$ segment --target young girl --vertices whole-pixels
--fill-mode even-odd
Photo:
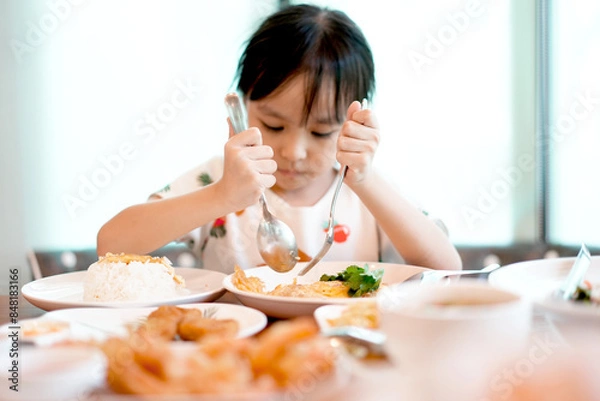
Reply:
[[[374,68],[371,50],[360,29],[342,12],[306,5],[288,7],[270,16],[251,37],[238,65],[238,88],[246,104],[250,128],[236,135],[230,125],[224,156],[207,161],[151,196],[149,202],[125,209],[104,225],[98,235],[97,251],[100,256],[107,252],[148,253],[174,240],[186,241],[198,254],[204,268],[232,273],[235,265],[247,268],[264,264],[257,249],[256,234],[262,211],[258,203],[259,195],[264,192],[272,213],[291,227],[298,243],[300,261],[306,261],[315,256],[323,245],[331,201],[340,165],[349,167],[336,207],[334,243],[323,260],[400,262],[437,269],[461,269],[461,258],[441,228],[404,198],[373,169],[372,163],[379,141],[378,123],[372,110],[362,109],[358,100],[371,98],[374,91]]]

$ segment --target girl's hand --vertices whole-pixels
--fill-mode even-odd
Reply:
[[[262,144],[262,136],[260,131],[254,127],[235,135],[229,122],[230,137],[225,145],[224,156],[224,169],[222,178],[218,181],[220,199],[215,200],[226,203],[231,211],[241,210],[258,202],[260,194],[275,184],[274,174],[277,168],[277,164],[273,159],[273,151],[271,147]]]
[[[361,105],[358,101],[354,101],[349,107],[347,111],[347,118],[342,127],[337,142],[337,152],[336,157],[339,163],[343,166],[348,166],[348,170],[346,180],[350,186],[363,183],[371,173],[372,169],[372,162],[380,140],[378,123],[372,111],[369,109],[362,110]]]

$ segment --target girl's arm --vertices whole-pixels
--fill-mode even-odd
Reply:
[[[117,253],[121,252],[143,254],[153,251],[197,228],[229,213],[238,211],[258,202],[259,197],[265,189],[274,185],[275,181],[273,174],[278,166],[272,158],[274,152],[270,147],[262,145],[262,137],[258,128],[251,128],[235,136],[230,125],[230,137],[225,146],[223,176],[216,182],[183,195],[167,199],[155,200],[127,208],[108,221],[100,230],[97,237],[97,253],[102,256],[108,252]]]
[[[435,269],[462,269],[462,262],[460,256],[445,233],[432,221],[403,197],[373,169],[372,162],[379,143],[379,130],[377,121],[371,110],[361,110],[360,104],[355,101],[349,106],[346,121],[342,127],[338,140],[338,149],[337,158],[340,163],[349,167],[345,182],[359,197],[375,218],[394,246],[404,258],[407,263]]]
[[[104,255],[108,252],[121,253],[146,254],[184,235],[192,230],[228,213],[225,203],[211,201],[218,198],[217,187],[213,184],[187,194],[173,198],[152,200],[147,203],[135,205],[124,209],[105,224],[100,230],[97,237],[97,252],[99,256]]]

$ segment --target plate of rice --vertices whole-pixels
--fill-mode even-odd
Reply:
[[[143,255],[118,254],[120,255],[107,254],[89,267],[87,271],[72,272],[43,278],[26,284],[22,288],[22,294],[32,304],[47,311],[75,307],[102,307],[125,308],[181,304],[213,301],[225,293],[222,282],[226,274],[219,272],[195,268],[173,267],[168,259]]]

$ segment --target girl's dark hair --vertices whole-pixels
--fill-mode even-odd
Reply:
[[[311,5],[295,5],[286,8],[268,17],[250,39],[238,65],[238,90],[251,100],[258,100],[267,96],[283,84],[300,74],[306,74],[306,94],[304,116],[306,120],[322,87],[328,88],[333,82],[335,90],[335,121],[342,122],[345,118],[346,109],[353,100],[371,99],[374,91],[375,84],[373,56],[370,48],[361,30],[345,13]]]

